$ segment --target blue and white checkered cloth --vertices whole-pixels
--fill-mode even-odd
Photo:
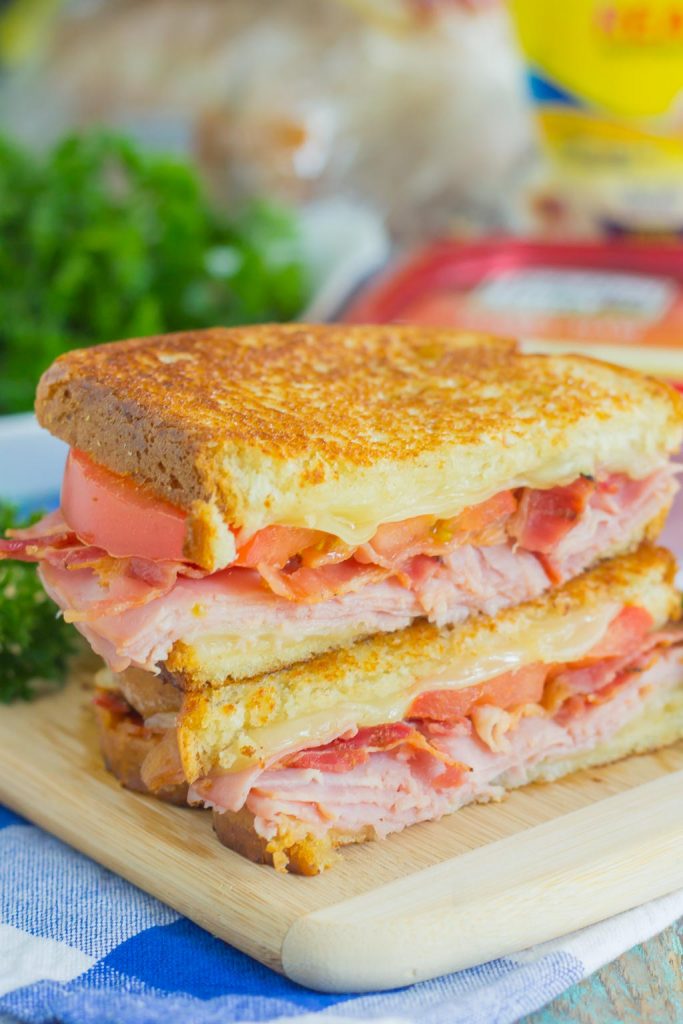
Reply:
[[[683,891],[552,943],[464,971],[387,994],[324,996],[298,986],[213,937],[156,900],[0,806],[0,1017],[44,1024],[191,1024],[276,1021],[280,1024],[338,1024],[363,1021],[437,1024],[510,1024],[539,1007],[622,952],[664,929],[683,914]]]

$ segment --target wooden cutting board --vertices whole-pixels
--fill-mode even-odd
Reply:
[[[465,808],[441,822],[417,826],[383,842],[345,850],[342,863],[325,875],[309,879],[283,875],[249,862],[217,843],[208,812],[174,807],[122,790],[101,766],[87,688],[83,676],[55,696],[0,711],[0,801],[168,904],[214,934],[300,983],[326,991],[360,991],[395,987],[488,960],[558,936],[683,886],[683,744],[603,769],[587,771],[550,785],[534,785],[512,794],[503,803]]]

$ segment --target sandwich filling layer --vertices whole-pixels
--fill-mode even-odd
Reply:
[[[670,694],[683,686],[683,626],[647,631],[652,619],[644,610],[631,607],[621,611],[589,654],[569,664],[532,664],[470,687],[424,692],[413,701],[402,720],[364,728],[350,728],[327,744],[300,748],[248,772],[219,773],[196,781],[189,791],[189,801],[211,807],[219,814],[248,811],[256,834],[273,845],[275,866],[288,866],[284,844],[308,837],[371,835],[378,839],[417,822],[436,819],[470,802],[499,799],[506,789],[540,777],[552,777],[552,764],[563,765],[607,742],[646,710],[663,712]],[[159,696],[159,685],[135,676],[118,691],[101,690],[96,700],[112,714],[129,723],[132,739],[143,735],[157,740],[142,767],[142,778],[149,789],[160,791],[185,782],[177,751],[173,705],[179,698]]]
[[[439,629],[425,621],[282,670],[196,692],[184,692],[162,676],[132,669],[118,675],[104,668],[98,677],[100,716],[104,738],[109,737],[118,776],[137,788],[211,807],[218,817],[217,831],[229,841],[255,843],[282,868],[291,852],[294,870],[309,870],[294,849],[304,839],[329,850],[343,842],[382,836],[418,821],[433,819],[471,801],[497,798],[505,788],[564,773],[604,749],[628,752],[649,747],[646,739],[628,742],[630,724],[650,714],[661,742],[670,742],[682,732],[676,715],[668,732],[663,726],[669,699],[679,702],[683,687],[683,624],[678,624],[680,597],[673,585],[675,563],[668,553],[643,544],[636,553],[609,560],[535,601],[454,627]]]
[[[308,723],[302,722],[297,736],[290,730],[290,749],[281,755],[276,738],[260,764],[241,771],[219,772],[194,782],[193,794],[223,809],[238,811],[253,788],[282,777],[276,773],[285,770],[318,770],[343,774],[359,765],[366,764],[372,754],[389,750],[400,760],[428,763],[437,789],[464,784],[474,766],[453,752],[461,748],[444,745],[444,737],[482,744],[496,754],[506,751],[510,736],[526,717],[563,724],[591,707],[612,701],[627,684],[650,668],[671,645],[683,639],[679,626],[662,631],[651,630],[652,619],[644,609],[623,608],[584,655],[567,662],[533,661],[469,685],[466,675],[457,680],[466,685],[444,685],[447,677],[432,690],[428,681],[423,681],[421,691],[411,698],[402,694],[402,713],[370,726],[348,724],[348,709],[340,708],[338,722],[343,732],[330,742],[312,747],[305,744]],[[524,726],[535,734],[546,726]]]
[[[669,466],[636,480],[617,473],[595,480],[580,477],[569,485],[540,490],[525,488],[507,490],[447,521],[429,515],[381,527],[368,542],[355,548],[319,531],[271,526],[248,538],[235,534],[231,567],[211,573],[187,561],[110,553],[76,533],[59,511],[0,544],[0,556],[39,562],[46,591],[115,672],[132,666],[155,672],[165,663],[191,686],[271,669],[365,635],[402,629],[418,616],[441,625],[459,623],[478,611],[493,616],[502,609],[527,601],[571,578],[602,557],[616,553],[641,539],[649,523],[657,522],[669,506],[676,486]]]
[[[627,676],[589,694],[576,694],[553,714],[542,704],[526,704],[508,711],[489,705],[456,723],[422,722],[417,732],[431,749],[412,740],[378,736],[355,760],[356,748],[340,745],[333,757],[303,757],[296,763],[265,771],[248,791],[244,806],[253,817],[254,832],[270,843],[276,867],[288,867],[287,845],[294,839],[332,835],[381,838],[419,822],[435,820],[467,804],[501,799],[506,790],[543,777],[554,778],[553,764],[563,775],[579,757],[605,744],[648,711],[666,714],[667,699],[683,685],[683,653],[680,648],[661,653],[657,660],[635,660]]]

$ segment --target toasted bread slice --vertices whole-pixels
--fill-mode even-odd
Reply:
[[[164,785],[152,789],[144,779],[143,765],[159,746],[163,737],[153,733],[129,715],[113,713],[105,708],[96,706],[95,712],[101,751],[106,768],[117,778],[122,785],[131,790],[152,795],[163,801],[179,805],[186,805],[188,786],[183,782]]]
[[[125,787],[138,792],[149,793],[164,801],[182,805],[186,803],[188,786],[184,781],[175,780],[169,783],[160,772],[153,773],[148,770],[164,752],[161,748],[162,742],[171,743],[167,731],[150,728],[146,723],[164,715],[169,725],[180,707],[181,697],[177,689],[157,676],[133,668],[116,675],[106,668],[100,670],[94,678],[99,695],[95,703],[95,714],[103,758],[106,766]],[[115,700],[107,701],[112,695]]]
[[[257,863],[268,864],[295,874],[315,875],[332,866],[337,858],[337,849],[346,845],[365,842],[377,838],[371,825],[353,833],[332,829],[322,836],[310,833],[302,823],[284,816],[277,834],[271,838],[264,838],[255,830],[253,814],[244,808],[238,812],[213,812],[214,829],[221,843]],[[683,738],[683,685],[669,694],[664,704],[655,699],[645,703],[642,713],[629,723],[614,736],[591,750],[561,759],[549,759],[530,767],[513,779],[502,780],[506,791],[534,782],[552,782],[574,772],[605,765],[629,756],[657,750]]]
[[[449,517],[511,486],[547,487],[599,472],[623,472],[642,477],[679,446],[683,432],[683,398],[664,383],[580,356],[521,355],[512,342],[464,332],[403,326],[364,326],[287,324],[211,330],[132,340],[69,353],[59,358],[41,379],[35,408],[41,424],[109,469],[132,477],[190,514],[187,554],[203,565],[225,564],[226,525],[251,531],[273,524],[321,529],[355,545],[370,539],[379,525],[425,514]]]
[[[300,664],[221,687],[186,693],[178,720],[178,743],[186,779],[192,782],[215,771],[241,771],[263,763],[288,750],[302,729],[310,746],[322,745],[348,729],[402,720],[418,693],[444,688],[458,689],[497,675],[508,669],[538,662],[554,663],[575,661],[592,648],[624,605],[636,605],[649,611],[656,629],[680,615],[680,598],[673,585],[676,564],[669,553],[645,544],[632,554],[606,562],[535,601],[503,611],[494,618],[479,617],[463,625],[442,629],[423,621],[396,633],[380,635]]]

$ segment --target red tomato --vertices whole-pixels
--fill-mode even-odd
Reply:
[[[410,719],[431,719],[437,721],[454,722],[464,717],[478,704],[489,704],[505,709],[528,703],[537,703],[541,700],[548,667],[540,662],[512,672],[505,673],[483,683],[457,690],[436,690],[422,694],[415,699],[406,717]]]
[[[516,511],[517,503],[512,491],[501,491],[484,502],[465,508],[459,515],[448,521],[448,526],[455,532],[482,532],[491,525],[507,520]]]
[[[294,528],[275,525],[258,530],[240,549],[238,562],[239,566],[254,567],[263,564],[278,568],[284,567],[290,559],[308,547],[325,541],[327,534],[306,528]]]
[[[112,472],[96,464],[82,452],[72,449],[68,457],[62,486],[61,507],[66,522],[84,543],[102,548],[115,557],[136,556],[156,560],[183,560],[186,518],[185,513],[124,476]]]
[[[407,519],[399,522],[380,525],[369,543],[373,550],[385,561],[404,559],[406,550],[411,549],[416,543],[421,542],[428,544],[431,538],[430,530],[435,520],[433,516],[425,515]]]
[[[584,660],[588,661],[599,660],[616,657],[624,657],[638,652],[641,648],[646,634],[651,631],[653,624],[653,618],[647,610],[639,606],[631,605],[626,605],[610,624],[604,636],[588,654]]]

